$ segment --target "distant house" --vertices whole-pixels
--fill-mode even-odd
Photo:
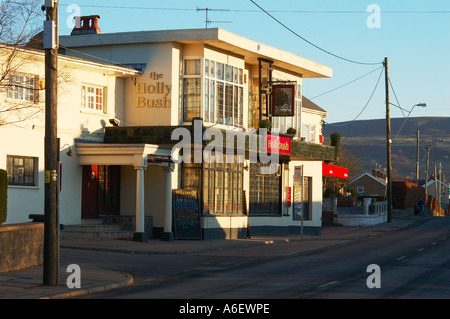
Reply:
[[[350,188],[354,188],[359,196],[385,196],[386,188],[386,178],[384,174],[378,171],[373,171],[372,174],[365,173],[358,177],[353,180],[345,186],[346,189]]]
[[[427,191],[427,194],[432,196],[436,198],[441,202],[446,204],[450,204],[449,195],[449,189],[450,185],[446,184],[438,179],[436,181],[436,185],[434,179],[430,179],[427,184],[423,184],[422,187],[426,187]],[[441,196],[439,199],[436,195],[436,193],[441,194]],[[436,188],[437,188],[437,192],[436,192]]]

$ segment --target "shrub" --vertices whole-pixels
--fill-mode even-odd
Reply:
[[[339,133],[335,132],[330,135],[331,146],[334,146],[335,148],[336,159],[339,159],[341,143],[341,136]]]
[[[296,129],[292,127],[289,127],[286,132],[288,134],[295,136],[296,132]]]
[[[268,119],[263,119],[265,120],[261,120],[258,124],[258,127],[261,128],[266,128],[268,130],[272,129],[271,128],[271,121]]]

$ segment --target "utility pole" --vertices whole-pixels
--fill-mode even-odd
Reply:
[[[419,130],[417,130],[417,146],[416,163],[416,182],[419,186]]]
[[[44,22],[44,41],[43,46],[45,50],[45,136],[44,144],[45,160],[45,206],[44,249],[43,272],[43,285],[59,285],[59,274],[59,230],[58,207],[57,203],[58,199],[58,189],[57,185],[58,157],[59,149],[57,135],[57,83],[58,37],[58,0],[45,0],[46,19]]]
[[[429,159],[430,149],[431,148],[427,147],[427,156],[426,169],[426,173],[425,188],[425,192],[426,198],[428,194],[427,190],[428,186],[429,168]]]
[[[386,187],[387,187],[386,193],[387,199],[387,222],[391,223],[392,219],[392,187],[391,172],[392,168],[391,159],[391,146],[392,142],[391,137],[390,112],[389,87],[388,63],[388,59],[386,56],[384,61],[385,73],[385,80],[386,102],[386,131],[387,153],[387,183]]]
[[[439,185],[439,198],[438,202],[441,207],[442,207],[442,162],[440,162],[439,165],[439,182],[440,180]]]
[[[437,170],[436,161],[433,163],[435,164],[434,167],[434,173],[435,177],[434,175],[435,193],[435,197],[438,202],[438,194],[437,177]]]

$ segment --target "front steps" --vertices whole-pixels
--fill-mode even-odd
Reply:
[[[60,238],[63,239],[75,238],[94,239],[133,239],[133,232],[128,230],[124,230],[122,225],[118,224],[106,224],[104,219],[83,219],[81,224],[73,225],[62,225],[60,232]]]

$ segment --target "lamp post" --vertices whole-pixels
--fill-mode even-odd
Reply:
[[[404,121],[402,125],[398,131],[395,137],[396,139],[398,135],[408,119],[413,110],[416,106],[425,107],[427,107],[427,104],[425,103],[418,103],[417,105],[416,103],[408,113],[408,115]],[[404,110],[403,108],[400,109]]]

